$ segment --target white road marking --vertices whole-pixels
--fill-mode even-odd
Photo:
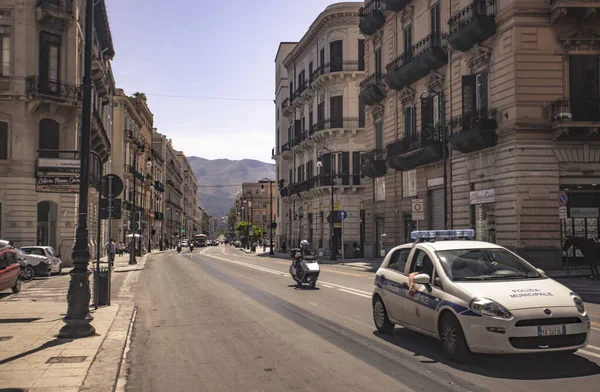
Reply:
[[[328,284],[324,284],[320,282],[319,281],[319,286],[326,287],[324,288],[329,288],[333,289],[333,286],[327,285]]]
[[[336,288],[343,289],[356,292],[360,294],[367,295],[368,295],[370,299],[372,293],[364,291],[360,290],[345,286],[335,284],[328,282],[320,282],[331,286],[332,286]]]
[[[363,297],[370,299],[371,297],[370,295],[360,294],[362,293],[354,292],[349,290],[341,289],[337,289],[340,291],[345,292],[351,294],[352,294]]]

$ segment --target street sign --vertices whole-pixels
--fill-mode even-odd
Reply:
[[[347,213],[345,210],[342,210],[338,212],[338,217],[339,215],[340,220],[344,220],[346,219],[348,214]]]
[[[559,219],[567,219],[567,207],[565,206],[560,206],[559,209]]]
[[[181,229],[181,233],[185,233],[185,229]]]
[[[557,198],[559,206],[566,206],[568,202],[568,196],[566,192],[562,191],[560,193],[559,191]]]
[[[102,193],[104,197],[110,198],[114,198],[119,196],[122,192],[124,188],[123,182],[121,178],[114,174],[108,174],[102,177]]]
[[[109,204],[109,199],[102,197],[100,200],[100,219],[104,220],[107,219],[121,219],[121,199],[113,199]]]
[[[420,221],[425,219],[424,213],[423,200],[424,199],[413,199],[412,202],[412,220],[415,221]]]

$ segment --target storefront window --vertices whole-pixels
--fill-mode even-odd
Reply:
[[[592,240],[597,240],[599,236],[600,226],[600,185],[600,181],[594,181],[594,183],[578,185],[576,184],[562,185],[561,190],[566,192],[568,196],[567,210],[568,214],[568,218],[561,221],[561,243],[564,243],[566,236],[572,236],[586,238]],[[574,249],[571,246],[563,256],[575,257],[575,262],[583,262],[583,255],[580,249]]]
[[[473,183],[473,190],[470,194],[470,203],[472,207],[472,226],[475,230],[476,234],[476,240],[494,243],[496,242],[495,222],[495,194],[494,183],[490,181],[490,182]]]

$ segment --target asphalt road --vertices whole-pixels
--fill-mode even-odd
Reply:
[[[374,273],[355,270],[345,266],[324,265],[316,290],[296,289],[288,273],[288,261],[246,254],[235,248],[220,246],[176,254],[172,252],[152,255],[139,277],[134,297],[138,311],[126,364],[128,391],[412,391],[562,391],[597,391],[600,380],[600,305],[588,304],[594,323],[590,346],[569,357],[543,356],[478,356],[470,365],[460,365],[447,361],[442,354],[437,341],[398,327],[390,338],[377,333],[372,323],[370,295]]]

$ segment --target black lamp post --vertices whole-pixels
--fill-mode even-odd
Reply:
[[[444,200],[443,204],[444,222],[444,229],[448,230],[448,200],[447,189],[448,191],[447,182],[447,165],[448,157],[447,132],[443,118],[443,96],[441,92],[430,90],[426,90],[420,95],[421,100],[432,98],[434,97],[438,99],[438,122],[439,120],[442,134],[443,156],[443,194]],[[432,125],[436,128],[436,123]]]
[[[326,147],[322,146],[317,149],[317,167],[322,167],[322,161],[319,152],[323,150],[327,151],[330,155],[331,162],[330,165],[330,184],[331,186],[330,191],[331,197],[330,220],[330,260],[337,260],[337,244],[334,244],[334,173],[333,156],[333,152]]]
[[[90,252],[88,244],[88,195],[90,167],[91,133],[92,93],[93,84],[91,74],[92,68],[93,42],[94,0],[85,0],[85,36],[82,118],[80,133],[80,184],[79,189],[78,220],[75,243],[72,254],[74,268],[70,271],[70,282],[67,297],[68,306],[66,315],[63,319],[64,325],[59,332],[59,338],[78,338],[90,336],[95,334],[95,328],[90,324],[93,319],[89,312],[90,292],[89,277],[90,273],[88,266],[90,259]]]
[[[265,188],[264,190],[264,182],[268,182],[269,184],[270,200],[270,213],[269,240],[269,244],[270,248],[269,255],[274,255],[274,251],[273,246],[274,245],[273,238],[273,190],[272,188],[274,181],[271,180],[267,178],[265,178],[260,181],[262,184],[261,185],[261,189],[264,194]]]

